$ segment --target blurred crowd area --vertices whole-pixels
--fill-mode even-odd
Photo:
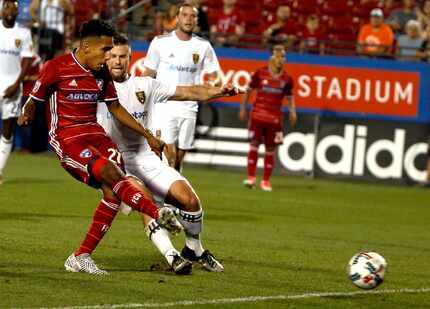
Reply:
[[[227,46],[258,49],[264,49],[275,43],[285,44],[289,51],[317,54],[352,55],[391,58],[414,61],[429,61],[430,54],[430,1],[405,0],[210,0],[185,0],[198,8],[198,25],[195,32],[211,40],[214,46]],[[171,0],[24,0],[20,2],[20,21],[33,29],[41,58],[46,60],[73,47],[81,24],[90,18],[101,18],[112,21],[120,31],[127,33],[131,39],[150,41],[153,37],[173,30],[176,26],[176,14],[179,6],[183,1]]]
[[[406,0],[185,0],[198,8],[198,23],[195,32],[211,41],[214,46],[266,49],[273,44],[284,44],[290,52],[396,59],[402,61],[430,61],[430,1]],[[79,29],[82,23],[92,18],[100,18],[110,21],[122,32],[127,33],[131,40],[150,41],[155,36],[172,31],[176,26],[176,15],[181,1],[173,0],[19,0],[20,11],[18,21],[31,28],[37,52],[29,73],[25,78],[23,102],[25,101],[37,77],[42,64],[57,55],[70,51],[77,46]],[[19,128],[17,133],[16,148],[35,152],[47,150],[47,134],[46,121],[40,116],[29,128]],[[42,109],[39,114],[45,114]]]

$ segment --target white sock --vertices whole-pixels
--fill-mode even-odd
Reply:
[[[8,159],[11,152],[13,143],[12,144],[13,138],[13,137],[9,140],[8,140],[3,136],[1,136],[0,139],[0,175],[1,175]]]
[[[166,259],[169,265],[172,265],[174,255],[179,255],[179,253],[174,247],[169,237],[169,233],[163,228],[153,219],[149,223],[145,229],[147,235],[160,252]]]
[[[186,239],[185,240],[186,246],[194,251],[197,257],[199,257],[203,254],[204,250],[202,246],[202,244],[200,238],[195,238],[195,236],[186,235]]]
[[[198,257],[201,256],[204,250],[200,239],[200,235],[202,231],[203,225],[203,212],[201,208],[199,211],[194,212],[190,212],[179,210],[179,220],[183,226],[185,231],[186,239],[185,243],[187,247],[193,250]]]

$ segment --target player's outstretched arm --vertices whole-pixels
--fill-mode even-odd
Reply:
[[[22,112],[17,121],[18,125],[23,126],[29,125],[34,120],[36,107],[36,103],[30,96],[22,108]]]
[[[175,94],[171,98],[172,100],[181,101],[205,101],[221,97],[228,97],[237,95],[243,93],[237,87],[233,87],[230,83],[221,87],[214,87],[205,85],[185,86],[177,86]]]
[[[161,140],[153,135],[150,130],[145,128],[138,123],[118,101],[113,101],[108,107],[111,114],[120,122],[124,125],[146,138],[147,141],[152,150],[159,156],[161,157],[165,143]]]

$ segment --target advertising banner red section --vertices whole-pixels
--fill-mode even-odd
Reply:
[[[418,111],[420,76],[419,72],[413,72],[364,68],[329,66],[312,64],[288,63],[284,67],[293,78],[295,83],[294,91],[297,108],[302,108],[340,112],[348,112],[389,116],[399,116],[412,117],[417,116]],[[222,69],[220,78],[223,83],[232,83],[239,87],[245,88],[249,83],[252,72],[261,67],[267,65],[266,61],[242,59],[219,58]],[[132,74],[140,75],[143,67],[144,52],[134,52],[132,59]],[[240,96],[223,100],[227,102],[240,102]]]

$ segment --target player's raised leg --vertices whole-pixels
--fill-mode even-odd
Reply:
[[[152,195],[141,184],[136,182],[133,178],[125,176],[121,169],[118,165],[107,159],[101,154],[110,149],[116,151],[113,158],[121,164],[122,160],[120,154],[116,150],[113,144],[107,136],[100,135],[90,143],[97,146],[100,151],[91,146],[81,145],[77,142],[63,145],[63,150],[70,156],[62,161],[65,169],[77,178],[95,187],[100,187],[103,191],[104,196],[96,210],[90,227],[79,249],[67,259],[65,266],[67,270],[87,272],[93,274],[106,274],[106,272],[99,269],[91,258],[91,254],[108,230],[118,211],[120,202],[121,201],[138,211],[146,214],[156,221],[160,225],[164,227],[173,233],[179,233],[182,228],[171,209],[164,207],[159,210],[152,199]]]
[[[184,228],[186,237],[185,241],[185,245],[181,253],[183,257],[193,262],[200,262],[208,271],[220,272],[224,271],[224,267],[209,250],[205,250],[202,245],[201,236],[203,225],[203,212],[200,201],[190,184],[185,180],[176,180],[170,187],[166,197],[166,202],[179,208],[179,219]]]

